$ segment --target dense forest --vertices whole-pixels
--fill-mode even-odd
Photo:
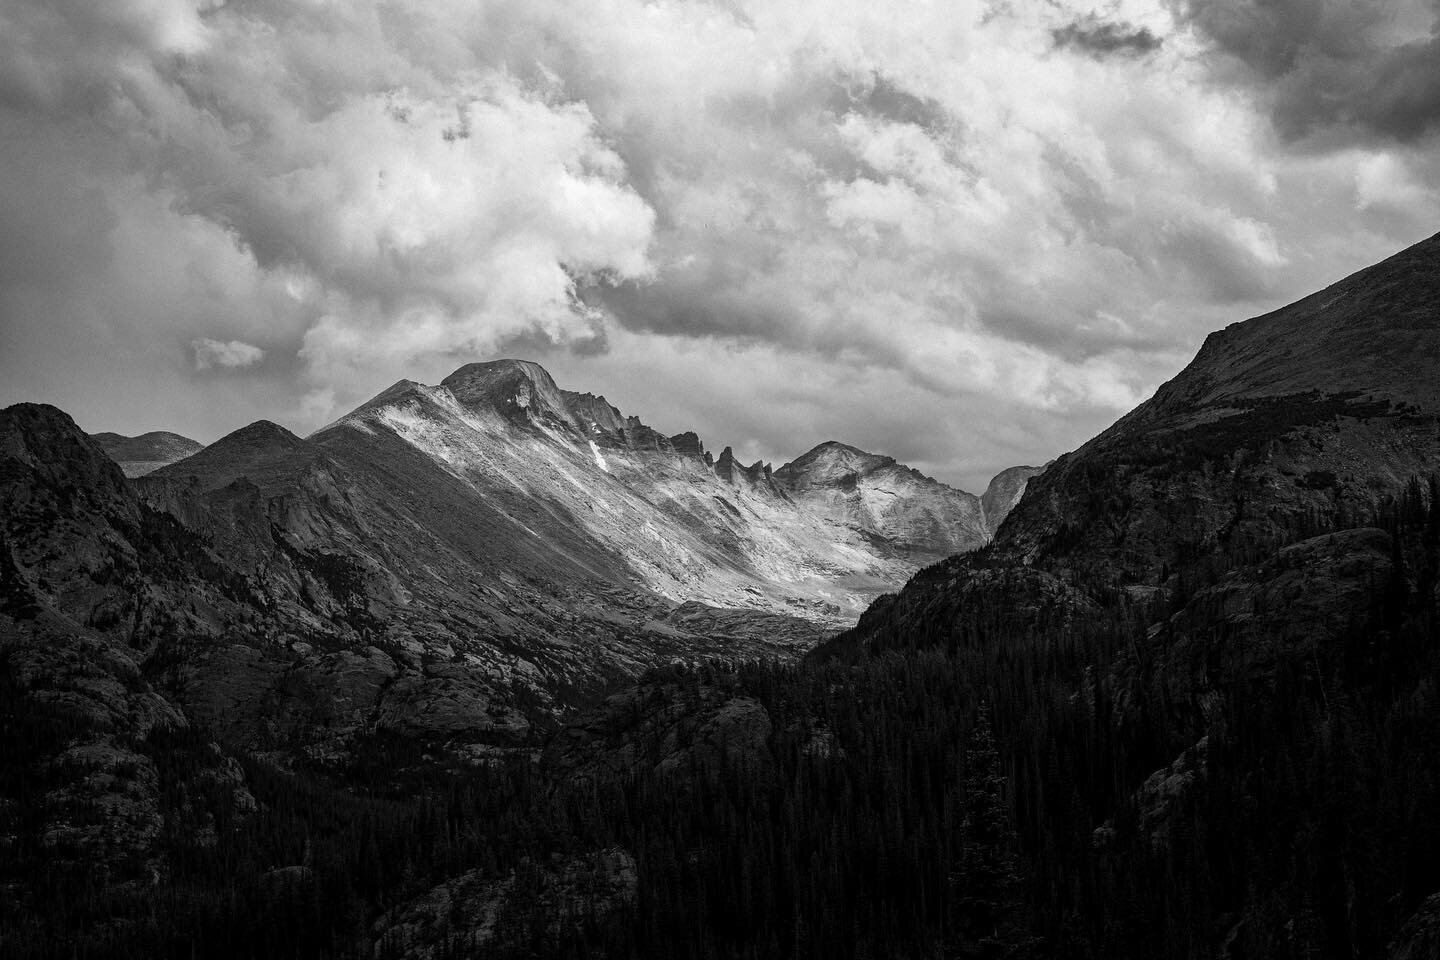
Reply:
[[[30,896],[0,898],[0,939],[9,957],[635,956],[668,957],[1215,957],[1376,957],[1420,902],[1440,887],[1440,661],[1436,585],[1440,575],[1440,501],[1434,481],[1367,516],[1308,522],[1288,540],[1362,534],[1389,551],[1386,576],[1363,585],[1368,599],[1301,657],[1282,656],[1217,688],[1197,713],[1160,681],[1167,651],[1203,632],[1209,660],[1224,659],[1227,641],[1264,644],[1266,636],[1229,637],[1215,588],[1285,568],[1283,543],[1219,551],[1188,572],[1183,592],[1139,603],[1111,596],[1064,617],[1016,622],[978,596],[909,644],[821,650],[802,663],[664,667],[560,733],[546,750],[478,769],[442,769],[410,754],[414,743],[374,739],[363,759],[342,773],[281,769],[262,758],[246,757],[243,772],[256,808],[218,815],[205,843],[177,833],[165,875],[128,886],[96,871],[48,864],[40,839],[26,826],[26,800],[50,789],[41,778],[6,784],[0,883]],[[627,850],[635,862],[635,894],[587,910],[584,893],[557,900],[546,864],[612,847]],[[397,934],[384,918],[444,880],[465,874],[507,885],[478,940],[475,919],[460,901],[421,934]],[[18,696],[0,689],[1,776],[18,777],[68,736],[60,719],[16,708]],[[168,823],[183,823],[211,737],[197,728],[154,743]],[[763,716],[758,735],[729,734],[715,717]],[[567,745],[589,722],[588,754]]]

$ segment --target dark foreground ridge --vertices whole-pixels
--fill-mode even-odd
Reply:
[[[806,657],[661,665],[587,686],[564,710],[504,698],[503,660],[476,663],[477,593],[511,615],[512,633],[486,641],[545,675],[585,678],[577,648],[645,651],[666,637],[703,658],[755,629],[702,602],[646,608],[609,635],[576,632],[615,614],[578,592],[554,602],[544,634],[503,577],[607,562],[604,549],[558,558],[511,537],[505,561],[442,595],[397,572],[416,562],[458,579],[439,559],[473,541],[425,520],[424,509],[375,504],[433,474],[382,422],[427,438],[446,396],[404,385],[336,441],[334,429],[302,442],[304,472],[212,482],[184,468],[132,484],[54,408],[16,406],[0,414],[0,718],[9,752],[0,766],[0,933],[7,956],[1120,958],[1431,957],[1440,930],[1440,545],[1440,317],[1435,308],[1440,239],[1433,239],[1283,311],[1228,328],[1152,400],[1033,480],[989,547],[931,565]],[[467,380],[462,416],[504,429],[570,435],[578,400],[518,368]],[[854,448],[827,443],[770,476],[785,495],[841,505],[867,482],[901,485],[914,477]],[[472,534],[546,522],[511,502],[482,497],[439,504],[452,526],[487,508]],[[445,624],[449,656],[403,610],[460,611]],[[611,471],[638,455],[594,415]],[[1352,349],[1374,350],[1346,369],[1317,343]],[[387,549],[425,552],[352,551],[377,525]]]

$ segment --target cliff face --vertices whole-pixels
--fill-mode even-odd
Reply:
[[[1001,524],[1019,503],[1031,479],[1043,473],[1046,467],[1016,466],[1002,471],[992,478],[981,498],[982,509],[990,535],[993,539]]]
[[[1017,501],[1028,479],[1044,468],[1011,467],[994,478],[982,497],[943,484],[886,456],[875,455],[835,441],[827,441],[773,472],[775,483],[793,499],[808,509],[866,532],[916,556],[945,557],[973,550],[987,543]]]

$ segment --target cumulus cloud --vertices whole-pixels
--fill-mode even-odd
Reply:
[[[264,350],[254,345],[237,340],[223,342],[209,338],[197,338],[191,342],[196,370],[204,371],[218,368],[223,369],[234,369],[252,366],[264,358]]]
[[[181,0],[141,0],[101,5],[43,1],[6,6],[0,82],[7,130],[58,129],[116,177],[137,176],[179,217],[196,219],[233,238],[263,275],[282,278],[292,301],[287,313],[306,318],[296,353],[320,379],[385,358],[492,349],[507,336],[538,334],[552,341],[594,338],[594,318],[575,296],[577,282],[605,283],[646,277],[653,212],[625,182],[624,162],[605,143],[586,104],[519,82],[502,63],[432,61],[421,55],[427,36],[456,10],[417,10],[416,23],[386,22],[388,7],[243,3],[201,8]],[[114,210],[115,184],[102,176],[92,188],[94,202]]]
[[[1339,2],[1136,0],[1034,4],[658,0],[392,0],[384,1],[15,0],[0,9],[0,363],[7,399],[48,399],[108,427],[167,427],[211,437],[254,415],[313,428],[401,375],[434,382],[465,361],[502,353],[537,356],[581,389],[630,391],[629,409],[650,419],[676,405],[656,384],[684,392],[690,425],[777,459],[814,439],[875,439],[943,476],[974,478],[1011,460],[1043,461],[1098,430],[1177,369],[1207,330],[1278,305],[1433,230],[1438,162],[1424,151],[1433,3],[1347,13]],[[1384,64],[1386,116],[1361,117],[1363,63]],[[263,361],[226,365],[235,345],[263,344]]]

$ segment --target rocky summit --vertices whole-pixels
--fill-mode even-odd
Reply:
[[[837,441],[826,441],[774,472],[774,483],[806,508],[868,533],[903,550],[940,557],[965,552],[988,541],[1021,494],[1029,478],[1041,472],[1039,468],[1013,466],[995,477],[982,497],[947,486],[889,457],[871,454]]]

